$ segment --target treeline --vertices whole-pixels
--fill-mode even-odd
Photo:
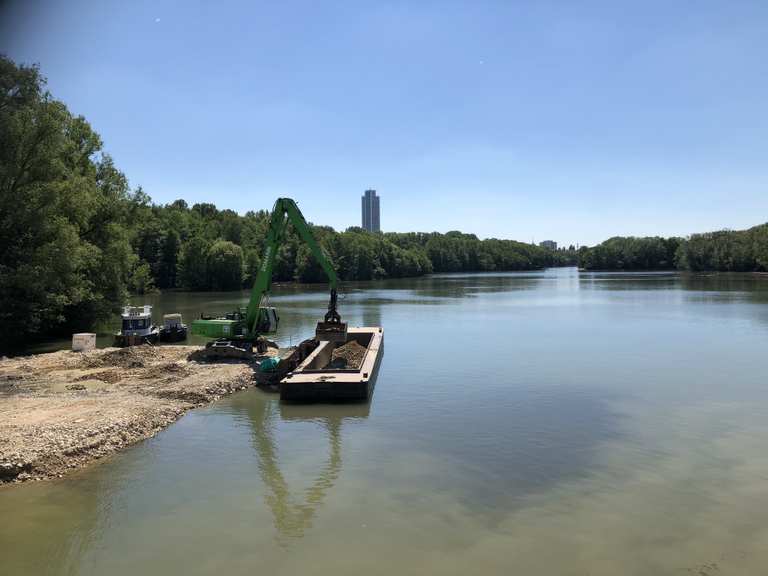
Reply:
[[[230,290],[252,285],[259,269],[270,217],[267,210],[251,211],[242,216],[231,210],[218,210],[213,204],[196,204],[190,207],[182,199],[163,206],[153,204],[143,195],[133,194],[129,201],[136,217],[132,237],[132,248],[137,259],[129,285],[132,290],[139,292],[155,289]],[[575,263],[575,252],[549,250],[516,241],[492,239],[480,240],[475,235],[458,232],[438,233],[394,233],[372,234],[354,226],[340,233],[328,226],[311,226],[315,236],[330,257],[341,280],[365,280],[418,276],[435,272],[527,270]],[[274,281],[323,282],[328,281],[322,269],[293,229],[289,227],[276,257],[273,277]]]
[[[588,270],[669,270],[673,269],[687,271],[728,271],[739,272],[768,271],[768,223],[741,231],[726,230],[692,235],[687,238],[635,237],[614,237],[594,247],[580,249],[578,255],[579,266]]]
[[[127,180],[104,151],[102,141],[82,116],[73,116],[64,104],[52,98],[37,67],[18,66],[0,55],[0,303],[0,349],[26,340],[84,329],[114,313],[130,294],[162,289],[227,290],[251,286],[257,274],[269,220],[268,211],[262,210],[240,214],[205,203],[189,206],[182,199],[160,207],[140,188],[131,191]],[[575,251],[552,251],[509,240],[479,240],[476,236],[459,233],[370,234],[356,227],[340,233],[328,227],[314,226],[314,233],[332,258],[341,280],[362,280],[416,276],[436,272],[522,270],[575,262]],[[325,282],[321,268],[290,228],[278,254],[273,277],[278,281]],[[269,208],[275,199],[263,198],[262,207]]]

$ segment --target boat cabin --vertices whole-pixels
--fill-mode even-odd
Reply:
[[[160,330],[160,341],[172,342],[184,340],[187,338],[187,325],[182,322],[182,315],[177,313],[163,315],[163,325]]]
[[[150,304],[139,307],[125,306],[121,315],[122,321],[121,331],[124,335],[139,336],[149,334],[153,326],[152,321]]]
[[[121,346],[140,344],[148,342],[153,343],[157,341],[159,334],[159,328],[152,323],[152,306],[148,305],[142,306],[125,306],[121,314],[121,330],[116,334],[115,341],[116,345]]]

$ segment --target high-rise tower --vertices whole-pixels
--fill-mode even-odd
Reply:
[[[365,191],[365,192],[361,199],[362,201],[362,228],[370,232],[380,232],[380,199],[375,190],[370,189]]]

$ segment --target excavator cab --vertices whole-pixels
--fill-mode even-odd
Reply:
[[[279,319],[276,308],[274,307],[260,307],[258,310],[258,315],[255,328],[258,333],[263,334],[267,334],[276,332],[278,327]]]

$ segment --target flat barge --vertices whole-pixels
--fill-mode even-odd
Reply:
[[[383,353],[383,329],[379,327],[352,327],[347,330],[345,341],[321,341],[311,354],[293,370],[280,380],[279,386],[281,400],[293,402],[367,401],[372,395],[379,366]],[[349,347],[362,347],[359,364],[347,365],[333,353]]]

